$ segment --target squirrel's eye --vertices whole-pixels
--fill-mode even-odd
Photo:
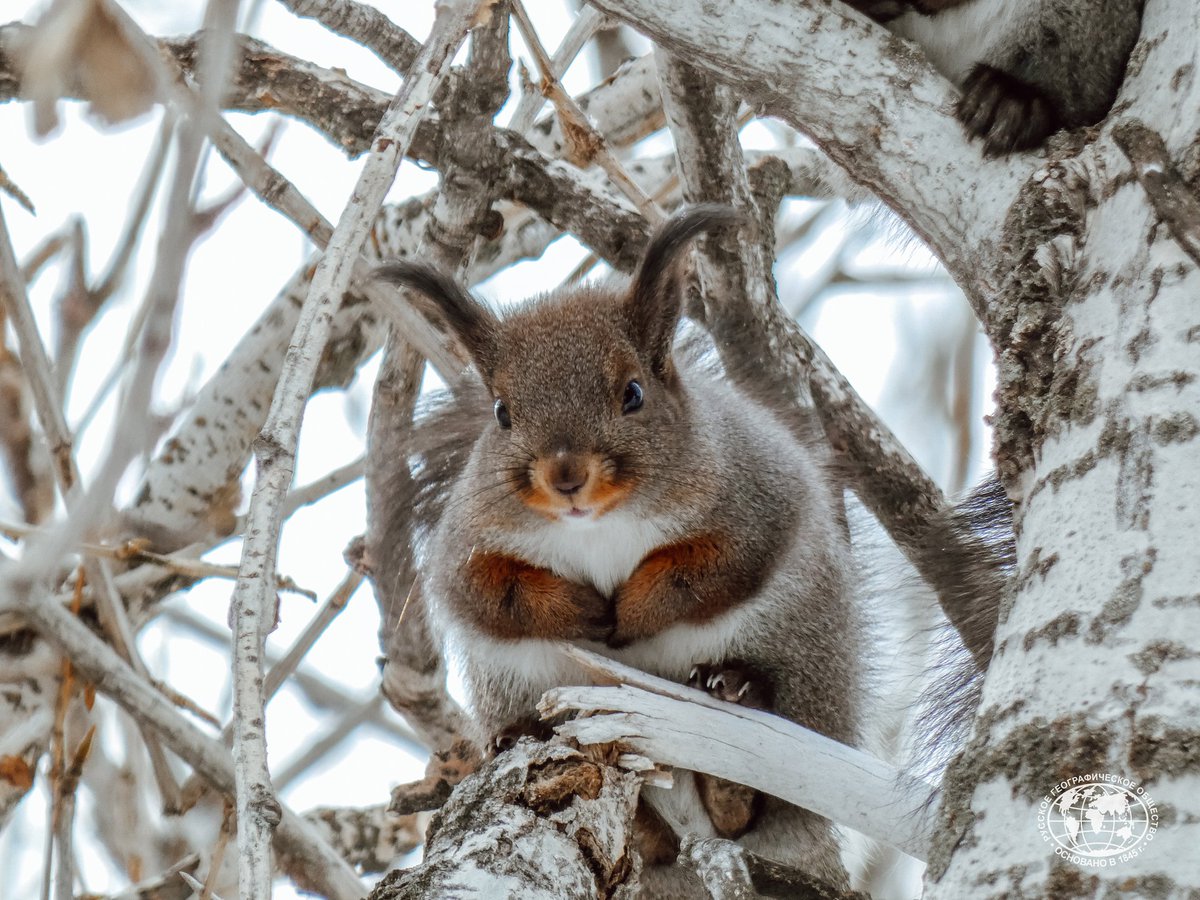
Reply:
[[[634,412],[642,408],[644,400],[643,390],[640,384],[635,380],[628,382],[624,390],[622,405],[622,414],[628,414]]]
[[[497,399],[494,405],[494,411],[497,421],[501,428],[509,430],[512,426],[511,418],[506,405],[503,400]]]

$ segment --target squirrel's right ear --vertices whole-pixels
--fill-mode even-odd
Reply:
[[[496,363],[496,342],[499,320],[493,312],[477,300],[454,279],[433,266],[420,262],[403,260],[379,266],[373,272],[375,278],[412,291],[414,303],[422,314],[438,325],[444,325],[455,335],[468,352],[485,382],[489,380]]]
[[[643,260],[633,281],[627,304],[627,311],[633,330],[634,342],[647,356],[656,374],[663,375],[669,369],[673,337],[683,308],[683,293],[680,281],[682,255],[693,239],[701,234],[740,224],[743,217],[732,207],[716,204],[700,204],[677,212],[663,224],[650,240]]]

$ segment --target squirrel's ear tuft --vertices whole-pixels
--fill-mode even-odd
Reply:
[[[740,224],[743,217],[733,208],[717,204],[702,204],[681,210],[668,219],[651,238],[642,262],[634,278],[627,304],[635,345],[647,355],[655,373],[661,375],[669,370],[674,333],[682,312],[683,294],[681,281],[682,255],[693,239],[702,234]]]
[[[495,314],[475,298],[453,278],[431,265],[413,261],[397,261],[377,267],[372,275],[377,279],[413,291],[412,300],[419,311],[436,325],[448,328],[468,351],[477,369],[485,381],[489,381],[496,362],[496,341],[499,322]]]

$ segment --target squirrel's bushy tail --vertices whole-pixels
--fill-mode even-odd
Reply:
[[[925,557],[922,571],[935,573],[927,582],[936,593],[941,608],[954,610],[958,628],[943,622],[934,638],[933,657],[918,704],[910,760],[914,773],[936,781],[949,759],[964,745],[981,698],[983,676],[991,659],[996,626],[1010,594],[1016,557],[1011,504],[995,473],[990,473],[977,487],[947,509],[934,521],[917,551]]]

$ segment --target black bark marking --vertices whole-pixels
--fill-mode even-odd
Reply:
[[[947,770],[943,783],[942,810],[940,820],[931,843],[927,876],[936,882],[944,875],[952,853],[959,844],[969,846],[975,840],[971,833],[976,817],[970,809],[970,800],[976,786],[1002,778],[1011,784],[1014,796],[1021,796],[1034,806],[1061,780],[1076,774],[1111,770],[1110,752],[1116,739],[1111,726],[1091,727],[1084,712],[1049,721],[1040,718],[1016,728],[996,744],[992,733],[997,725],[1010,714],[1009,710],[988,710],[979,715],[970,743]]]

